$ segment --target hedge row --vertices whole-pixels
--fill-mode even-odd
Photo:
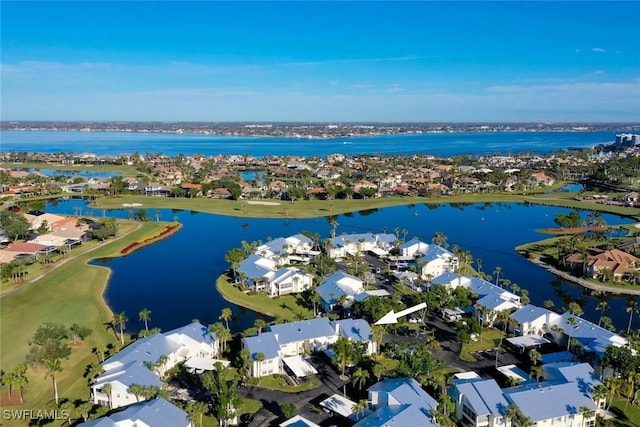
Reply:
[[[131,243],[124,248],[120,251],[122,255],[126,255],[131,252],[138,247],[149,243],[158,239],[171,232],[180,226],[178,223],[173,223],[166,225],[161,231],[157,232],[152,235],[146,236],[142,239]]]

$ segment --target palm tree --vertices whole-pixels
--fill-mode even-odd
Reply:
[[[358,367],[355,372],[354,371],[352,378],[353,376],[352,382],[355,384],[353,385],[358,384],[360,392],[362,390],[362,386],[366,381],[369,377],[370,375],[368,371],[360,367]]]
[[[496,266],[493,272],[495,276],[495,284],[498,285],[499,281],[499,277],[502,270],[503,269],[499,266]]]
[[[627,336],[630,332],[634,313],[640,313],[640,306],[635,298],[629,298],[625,309],[628,314],[629,312],[629,319],[627,331]]]
[[[108,405],[111,409],[112,405],[111,398],[112,387],[111,383],[106,383],[102,388],[102,392],[106,394],[108,398]]]
[[[604,384],[600,383],[593,387],[592,392],[592,396],[597,406],[600,407],[599,403],[601,400],[606,399],[608,392],[607,386]]]
[[[595,411],[590,408],[586,406],[581,406],[578,411],[582,416],[582,425],[585,426],[586,424],[587,419],[591,418],[595,415]]]
[[[538,365],[533,365],[535,366],[532,366],[530,371],[531,375],[535,377],[537,382],[539,382],[541,375],[542,377],[543,371],[543,367]]]
[[[59,398],[56,377],[55,377],[57,372],[61,372],[62,370],[60,359],[54,358],[56,359],[47,359],[44,361],[44,365],[47,370],[45,377],[45,380],[49,375],[52,379],[54,391],[54,398],[57,406],[59,403]]]
[[[254,355],[255,359],[258,363],[258,376],[261,376],[262,372],[261,370],[262,364],[263,361],[266,360],[266,356],[264,353],[260,352]]]
[[[203,425],[203,416],[207,413],[209,409],[209,405],[207,403],[203,402],[190,401],[187,404],[185,409],[188,414],[191,421],[193,421],[197,418],[199,419],[199,423],[200,427],[204,426]]]
[[[220,319],[225,321],[227,330],[229,330],[229,321],[232,317],[232,313],[231,309],[227,307],[228,308],[223,308],[221,314],[219,318]]]
[[[566,322],[570,327],[571,327],[568,334],[567,346],[567,350],[569,350],[570,349],[572,333],[574,329],[577,325],[577,321],[576,321],[575,317],[569,317]]]
[[[313,304],[314,312],[314,317],[318,315],[317,308],[317,304],[321,301],[321,297],[319,293],[315,291],[314,290],[311,294],[310,299]]]
[[[609,410],[613,402],[614,395],[618,393],[622,387],[623,383],[621,378],[615,377],[608,377],[605,381],[605,385],[608,389],[610,398],[609,397],[609,402],[607,406],[607,411]]]
[[[386,369],[383,364],[379,363],[375,363],[372,367],[372,372],[378,382],[379,382],[381,378],[384,374],[386,371]]]
[[[139,320],[144,322],[146,332],[147,330],[148,332],[148,322],[151,320],[150,315],[151,315],[151,311],[146,308],[143,308],[139,313]]]
[[[136,401],[139,402],[140,400],[140,396],[141,398],[144,394],[143,386],[139,384],[133,384],[127,389],[128,393],[132,394],[136,397]]]
[[[356,420],[358,420],[363,413],[368,409],[368,400],[364,399],[360,399],[357,403],[353,405],[351,409],[356,415]]]
[[[260,334],[267,324],[265,320],[259,318],[254,321],[254,326],[257,330],[257,333]]]
[[[596,307],[595,309],[602,312],[600,317],[599,319],[598,326],[601,326],[602,318],[604,316],[604,312],[609,310],[609,303],[606,301],[600,301]]]
[[[121,343],[123,347],[125,343],[124,336],[124,330],[126,326],[126,321],[127,323],[128,319],[126,316],[124,311],[120,313],[115,315],[114,316],[113,323],[114,325],[119,327]]]

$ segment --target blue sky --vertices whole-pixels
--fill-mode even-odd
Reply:
[[[153,2],[61,2],[1,1],[1,119],[8,120],[311,121],[473,121],[638,121],[640,117],[640,39],[636,22],[640,12],[640,2],[308,2]]]

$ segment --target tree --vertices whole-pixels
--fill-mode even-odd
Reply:
[[[144,386],[143,386],[139,384],[132,384],[128,389],[128,393],[132,394],[136,397],[136,401],[139,402],[140,398],[144,396]]]
[[[224,368],[221,363],[217,362],[215,370],[205,372],[201,378],[203,387],[210,392],[213,400],[213,405],[214,415],[218,420],[220,425],[224,425],[236,415],[236,408],[240,402],[240,398],[237,392],[237,384],[236,380],[230,378],[229,371]]]
[[[233,248],[226,253],[224,257],[225,261],[231,264],[231,266],[234,278],[237,280],[237,275],[236,270],[241,262],[245,259],[245,255],[244,251],[240,248]]]
[[[81,341],[93,333],[91,328],[74,323],[69,327],[69,331],[71,335],[74,346],[79,341]]]
[[[625,309],[626,312],[629,313],[629,319],[627,331],[627,335],[630,333],[632,324],[633,316],[634,313],[640,313],[640,306],[635,298],[629,298]]]
[[[112,388],[112,384],[110,383],[106,383],[102,388],[102,392],[106,394],[108,399],[108,405],[110,409],[112,406],[112,394],[111,396]]]
[[[139,313],[139,320],[144,322],[145,327],[145,331],[149,331],[148,324],[148,323],[151,319],[150,314],[151,316],[151,311],[145,308],[143,308]]]
[[[44,365],[48,373],[45,376],[45,380],[49,375],[51,378],[53,383],[54,393],[54,398],[57,406],[59,403],[59,398],[56,377],[56,373],[61,372],[62,370],[60,359],[55,358],[53,359],[48,359],[44,361]]]
[[[313,304],[314,316],[318,316],[317,306],[319,302],[320,304],[321,299],[321,295],[317,292],[313,290],[310,296],[310,300]]]
[[[6,210],[0,210],[0,229],[4,230],[7,237],[15,241],[19,238],[27,236],[30,228],[30,223],[23,215]]]
[[[204,402],[191,401],[187,403],[185,409],[189,416],[190,420],[193,421],[197,418],[199,422],[200,427],[204,426],[203,425],[203,419],[204,415],[208,412],[209,408],[208,404]]]
[[[359,390],[361,391],[363,385],[369,377],[370,376],[369,372],[361,367],[358,367],[355,371],[352,376],[352,381],[354,385],[358,384]]]
[[[262,376],[262,369],[261,371],[262,365],[262,361],[263,363],[265,359],[266,361],[266,356],[264,353],[260,352],[259,352],[254,355],[254,357],[255,359],[258,364],[258,376]]]
[[[266,321],[262,319],[259,318],[254,321],[254,326],[256,329],[258,334],[260,334],[262,331],[267,325]]]
[[[365,412],[368,408],[368,400],[366,399],[360,399],[358,402],[353,405],[351,409],[356,415],[356,420],[359,420],[360,418]]]
[[[567,344],[567,350],[569,350],[570,349],[571,341],[572,334],[574,329],[577,325],[577,321],[576,321],[575,317],[568,317],[566,321],[567,325],[571,327],[570,328],[568,335]]]
[[[381,378],[384,374],[386,371],[386,369],[384,365],[380,363],[375,363],[372,368],[372,372],[378,382],[379,382]]]
[[[447,237],[442,232],[438,231],[436,231],[433,236],[432,238],[432,242],[438,246],[445,248],[449,246],[447,242]]]
[[[26,358],[26,362],[30,365],[35,366],[39,366],[44,364],[45,360],[58,359],[67,359],[71,353],[71,348],[67,341],[69,337],[69,329],[62,325],[51,323],[44,323],[37,329],[29,343],[29,353]]]
[[[244,348],[238,353],[237,362],[237,366],[243,377],[247,377],[250,375],[251,365],[251,354],[249,350]]]
[[[119,329],[121,343],[123,347],[125,344],[124,334],[124,330],[126,327],[126,322],[129,320],[126,316],[124,311],[120,313],[115,315],[114,314],[113,322],[114,328],[116,325]]]
[[[601,326],[602,319],[604,316],[605,311],[608,311],[610,307],[609,308],[609,303],[606,301],[600,301],[596,307],[596,311],[600,311],[602,312],[599,319],[598,326]]]
[[[298,411],[296,406],[295,405],[295,404],[289,402],[285,402],[280,404],[280,408],[283,415],[286,419],[288,419],[292,418],[296,415]]]
[[[232,312],[230,308],[226,307],[222,309],[219,319],[224,320],[226,325],[227,330],[230,330],[229,325],[229,321],[232,317]]]
[[[502,273],[502,269],[500,266],[496,266],[493,272],[495,276],[495,283],[497,286],[499,282],[499,278],[501,271]]]

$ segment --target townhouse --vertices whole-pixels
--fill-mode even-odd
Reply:
[[[524,417],[528,417],[534,427],[566,427],[577,425],[588,427],[595,426],[596,414],[604,405],[604,399],[594,399],[592,393],[595,386],[600,384],[592,367],[586,363],[561,362],[543,365],[545,381],[539,383],[527,381],[523,385],[501,389],[493,379],[486,380],[475,376],[454,379],[450,388],[450,394],[456,405],[456,417],[465,424],[475,427],[508,427],[517,425],[509,416],[509,408],[516,405]]]
[[[330,350],[332,344],[342,337],[364,344],[368,355],[374,354],[377,350],[370,325],[363,319],[348,319],[333,321],[323,317],[308,320],[269,326],[267,331],[254,336],[242,338],[242,347],[248,350],[252,359],[251,375],[256,378],[276,373],[281,374],[289,370],[297,376],[305,376],[315,371],[312,366],[307,363],[302,356],[316,352]]]
[[[112,413],[108,416],[77,425],[80,427],[129,427],[133,426],[142,427],[191,427],[192,424],[187,413],[161,397],[151,400],[134,404],[121,411]]]
[[[130,393],[129,388],[134,384],[159,387],[163,385],[160,377],[177,364],[184,361],[213,360],[218,354],[218,338],[199,322],[194,322],[185,326],[163,333],[155,334],[136,341],[132,343],[113,356],[103,362],[102,366],[104,370],[91,387],[91,396],[94,404],[108,406],[113,409],[138,402],[141,398]],[[108,383],[110,388],[104,388]]]
[[[353,427],[381,427],[394,425],[401,426],[412,426],[433,427],[437,425],[433,416],[438,404],[436,400],[423,390],[420,384],[414,378],[394,378],[384,380],[375,384],[368,389],[368,397],[371,413],[356,423]]]

